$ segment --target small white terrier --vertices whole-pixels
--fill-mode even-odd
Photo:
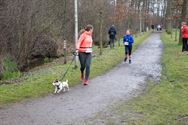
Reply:
[[[69,91],[69,89],[68,80],[67,80],[63,82],[59,81],[60,80],[56,80],[52,83],[53,85],[54,87],[55,85],[55,89],[54,93],[59,93],[63,88],[63,92],[65,92],[67,88],[67,91]]]

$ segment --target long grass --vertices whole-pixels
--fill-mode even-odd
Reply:
[[[53,65],[52,66],[41,69],[34,72],[29,75],[26,76],[24,81],[14,84],[9,84],[11,85],[4,84],[0,86],[0,105],[3,105],[9,103],[20,101],[27,98],[33,98],[45,95],[52,92],[53,90],[52,81],[55,79],[60,79],[70,63],[69,61],[69,63],[65,65],[61,64],[57,64],[53,62],[52,61]],[[95,56],[92,60],[91,71],[91,78],[92,78],[98,75],[102,74],[116,65],[120,63],[123,59],[124,55],[124,51],[123,46],[118,47],[118,46],[114,49],[108,49],[110,48],[103,49],[103,53],[100,57],[98,54],[99,49],[95,47],[96,58]],[[80,73],[79,68],[75,69],[71,68],[65,78],[66,79],[70,80],[69,81],[70,86],[73,86],[81,83],[80,80]],[[151,32],[147,32],[140,36],[135,39],[135,45],[134,49],[135,49],[137,45],[141,43],[150,33]]]

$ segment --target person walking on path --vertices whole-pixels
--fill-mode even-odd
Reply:
[[[182,36],[182,43],[183,41],[182,48],[182,52],[186,51],[187,53],[188,51],[188,27],[185,22],[182,22],[181,32]]]
[[[77,43],[76,44],[76,50],[78,53],[80,63],[81,79],[83,81],[83,85],[88,85],[88,83],[90,72],[90,67],[92,55],[92,45],[93,39],[92,41],[93,26],[89,24],[85,28],[85,30],[80,36]],[[84,74],[84,70],[85,72],[85,77]]]
[[[134,42],[134,39],[132,35],[131,36],[129,29],[128,31],[127,29],[126,34],[123,38],[123,43],[125,47],[125,55],[124,62],[128,61],[127,60],[128,57],[129,59],[129,64],[131,64],[131,58],[132,50],[132,46]]]
[[[116,34],[116,30],[114,25],[112,25],[109,30],[108,32],[110,41],[109,40],[110,48],[114,48],[115,47],[114,42],[115,44]]]

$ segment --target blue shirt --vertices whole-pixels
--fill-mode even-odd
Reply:
[[[134,42],[134,39],[132,35],[125,35],[123,38],[123,43],[128,42],[129,44],[130,47]]]

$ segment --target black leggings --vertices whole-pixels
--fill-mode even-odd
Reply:
[[[132,45],[125,45],[125,53],[126,55],[129,54],[129,57],[132,53]]]
[[[187,51],[188,51],[188,38],[183,38],[182,41],[183,41],[182,48],[182,52]]]
[[[83,75],[85,68],[86,68],[85,76],[85,80],[88,80],[89,79],[90,69],[91,60],[92,56],[91,53],[80,52],[79,54],[80,66],[80,70]]]

